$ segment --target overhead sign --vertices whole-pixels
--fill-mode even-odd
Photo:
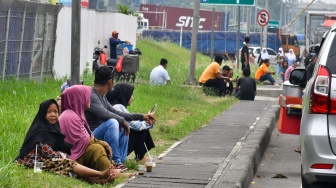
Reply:
[[[271,20],[270,20],[268,23],[267,27],[270,28],[279,28],[279,24],[280,26],[279,21]]]
[[[262,27],[267,25],[270,19],[270,15],[269,14],[266,10],[262,9],[264,10],[260,10],[257,16],[257,21],[260,26],[262,26]]]
[[[255,4],[255,0],[200,0],[200,3],[207,4],[225,5],[229,5],[246,6],[254,6]]]

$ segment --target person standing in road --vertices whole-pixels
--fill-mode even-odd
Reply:
[[[307,75],[307,81],[309,81],[312,76],[314,70],[315,64],[317,60],[320,49],[320,46],[316,45],[314,48],[315,54],[316,55],[312,57],[306,69]]]
[[[129,42],[127,41],[122,41],[118,38],[119,34],[117,31],[113,31],[112,33],[112,37],[109,39],[110,49],[110,58],[113,59],[117,59],[117,47],[119,44],[123,44],[124,43],[129,44]]]
[[[249,50],[248,45],[250,41],[250,38],[249,37],[245,37],[244,41],[245,43],[245,44],[242,48],[241,53],[241,57],[242,69],[242,71],[245,67],[250,68],[249,61]]]
[[[170,82],[170,78],[166,69],[167,67],[168,62],[167,59],[163,58],[160,61],[160,65],[156,67],[151,71],[150,76],[150,84],[153,85],[165,85]]]

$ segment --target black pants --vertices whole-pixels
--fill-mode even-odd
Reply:
[[[226,86],[224,80],[219,78],[214,78],[216,79],[210,79],[207,81],[206,82],[203,86],[204,87],[213,88],[218,91],[217,95],[222,96],[224,96],[226,93]]]
[[[130,131],[129,138],[128,151],[128,155],[134,151],[137,159],[138,160],[144,159],[143,158],[147,151],[145,146],[144,143],[145,143],[148,149],[149,150],[155,147],[154,143],[150,134],[150,132],[148,129],[140,131],[135,131],[131,129]]]
[[[250,64],[248,63],[246,67],[244,62],[242,62],[242,69],[240,70],[244,70],[244,68],[246,68],[250,69]]]

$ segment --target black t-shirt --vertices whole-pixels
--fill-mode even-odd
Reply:
[[[247,58],[249,58],[249,50],[247,46],[248,45],[244,45],[241,51],[241,63],[244,63],[246,60],[244,54],[246,53],[247,54]]]
[[[256,83],[254,79],[250,77],[242,77],[237,80],[237,85],[239,89],[240,93],[240,100],[254,100],[255,96],[256,88]]]

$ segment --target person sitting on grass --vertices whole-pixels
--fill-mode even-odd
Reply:
[[[114,67],[100,66],[95,72],[94,86],[91,89],[91,105],[85,112],[85,116],[89,126],[92,131],[95,138],[106,141],[111,147],[113,151],[112,158],[116,165],[116,169],[127,170],[127,167],[123,164],[126,160],[127,156],[128,143],[129,139],[128,138],[130,129],[126,121],[135,121],[133,120],[147,121],[149,125],[155,120],[154,113],[143,114],[135,113],[128,113],[115,110],[106,98],[106,94],[113,88],[114,82]]]
[[[238,99],[243,100],[254,100],[256,93],[256,83],[254,79],[250,77],[250,69],[246,68],[245,68],[242,73],[243,77],[239,78],[237,81],[235,88],[236,92],[235,94]]]
[[[288,61],[287,60],[283,60],[283,61],[280,68],[280,75],[283,82],[285,81],[285,74],[288,67]]]
[[[263,81],[267,80],[272,84],[270,85],[275,85],[275,81],[273,77],[271,76],[275,74],[275,72],[273,71],[269,71],[268,67],[270,66],[270,62],[269,59],[264,59],[262,64],[257,70],[255,74],[255,79],[260,82],[265,82]]]
[[[126,173],[121,173],[121,170],[115,169],[115,165],[110,162],[110,160],[112,157],[112,152],[111,148],[107,142],[95,139],[85,117],[84,112],[86,110],[90,107],[91,87],[79,85],[74,85],[64,91],[61,96],[61,105],[62,112],[59,118],[60,127],[62,132],[66,135],[65,141],[73,145],[69,158],[78,162],[78,163],[90,168],[101,171],[111,169],[116,178],[121,177],[128,177],[133,176],[136,174]]]
[[[88,168],[80,164],[73,160],[68,158],[68,156],[73,146],[65,141],[65,135],[61,132],[58,120],[59,112],[59,107],[57,103],[54,99],[50,99],[41,103],[38,112],[27,133],[17,158],[16,157],[16,162],[30,168],[34,168],[35,158],[37,162],[43,162],[42,169],[56,174],[73,176],[71,174],[77,175],[78,177],[90,182],[103,184],[113,182],[115,177],[111,168],[99,171]]]
[[[217,55],[216,57],[215,55],[215,60],[204,70],[200,78],[199,77],[199,82],[203,87],[203,91],[207,94],[209,94],[208,90],[213,90],[215,95],[220,96],[225,96],[226,92],[225,91],[226,85],[224,82],[224,80],[228,81],[231,80],[227,77],[221,75],[220,71],[220,67],[222,63],[223,59],[223,57],[219,55]]]
[[[145,121],[131,121],[128,123],[130,127],[130,131],[128,147],[127,156],[134,151],[136,159],[144,163],[150,160],[145,156],[147,149],[150,150],[155,147],[154,143],[149,130],[153,128],[154,124],[150,125]],[[133,96],[134,86],[130,84],[124,83],[117,83],[106,95],[106,97],[109,102],[116,110],[125,112],[129,113],[126,106],[130,106],[133,100]]]

